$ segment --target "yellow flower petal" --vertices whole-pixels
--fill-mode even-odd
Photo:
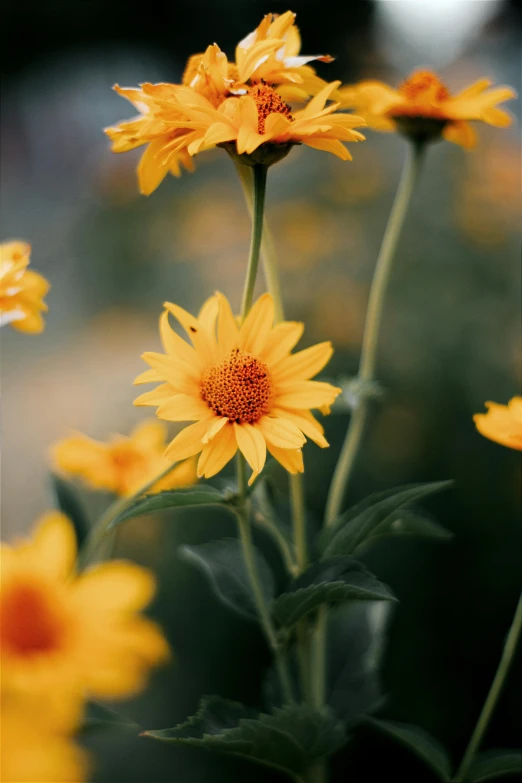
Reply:
[[[327,383],[315,381],[299,381],[294,383],[290,382],[285,384],[280,384],[278,388],[279,393],[273,402],[279,406],[300,409],[315,408],[319,408],[324,405],[330,405],[342,390]]]
[[[275,408],[272,412],[274,416],[293,422],[305,435],[322,448],[330,446],[323,435],[323,428],[315,418],[312,413],[306,410],[301,410],[298,412],[280,408]]]
[[[271,455],[291,474],[303,473],[304,471],[303,457],[301,449],[282,449],[268,444],[268,449]]]
[[[270,334],[262,351],[260,351],[260,358],[270,366],[274,366],[290,352],[300,339],[304,330],[304,324],[299,322],[281,322],[274,326]]]
[[[493,441],[513,449],[522,450],[522,397],[514,397],[507,406],[491,402],[484,403],[489,411],[485,414],[476,414],[473,418],[478,431],[483,435]]]
[[[71,574],[76,559],[77,547],[75,532],[70,520],[63,514],[55,511],[45,513],[38,521],[34,534],[34,546],[43,569],[52,576],[59,578],[65,578]]]
[[[204,445],[203,449],[200,456],[197,469],[199,477],[204,477],[209,478],[217,473],[235,456],[238,446],[233,425],[227,421],[226,423],[215,436],[211,441]]]
[[[271,370],[275,383],[282,383],[292,379],[297,380],[308,380],[314,376],[323,369],[330,359],[333,353],[332,343],[328,341],[320,343],[285,358],[280,363],[271,366]]]
[[[239,424],[234,422],[234,430],[238,446],[243,455],[253,471],[248,483],[251,485],[264,466],[266,459],[266,443],[260,431],[253,426],[246,423]]]
[[[161,405],[177,393],[173,386],[170,384],[165,383],[160,385],[155,389],[144,393],[134,400],[134,406],[157,406]]]
[[[207,418],[209,414],[209,407],[203,400],[199,399],[193,395],[185,394],[175,394],[161,404],[157,411],[158,417],[170,421],[198,421],[203,418]]]
[[[268,444],[285,449],[294,449],[301,448],[304,444],[306,440],[298,426],[289,419],[283,417],[277,418],[266,416],[259,420],[256,426],[260,431]]]
[[[240,349],[252,354],[256,354],[261,353],[269,337],[274,319],[274,306],[272,298],[269,294],[265,294],[258,299],[252,307],[240,329],[239,345]]]
[[[74,586],[75,603],[80,607],[85,604],[89,606],[98,605],[99,612],[135,612],[141,610],[149,604],[155,594],[156,586],[155,580],[151,572],[137,565],[121,561],[112,561],[93,566],[79,576]]]
[[[208,419],[196,422],[183,429],[173,440],[169,445],[165,453],[166,457],[173,462],[177,462],[197,454],[202,450],[203,444],[202,440],[210,425],[215,416],[210,412]]]

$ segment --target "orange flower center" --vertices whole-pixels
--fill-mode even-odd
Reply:
[[[274,88],[263,82],[248,89],[248,94],[254,101],[256,105],[258,113],[258,134],[264,134],[266,118],[273,113],[279,113],[285,115],[289,120],[293,120],[290,107],[288,106],[274,89]]]
[[[262,362],[249,354],[236,348],[226,360],[209,368],[203,376],[201,392],[202,398],[218,416],[223,416],[234,422],[246,422],[252,425],[269,412],[273,389],[272,383],[267,366]]]
[[[401,94],[409,100],[414,101],[424,98],[426,93],[431,93],[437,101],[442,101],[449,98],[450,94],[446,87],[438,78],[435,74],[429,71],[420,71],[415,73],[403,82],[398,89]]]
[[[51,600],[36,583],[18,583],[8,588],[1,601],[0,636],[1,646],[12,654],[24,657],[50,652],[57,649],[63,640],[65,628],[63,618],[59,616]]]

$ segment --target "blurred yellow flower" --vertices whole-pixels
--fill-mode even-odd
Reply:
[[[473,418],[477,429],[482,435],[499,444],[522,451],[522,397],[516,396],[511,399],[507,405],[503,405],[492,402],[485,403],[488,410],[486,414],[475,414]]]
[[[15,240],[0,243],[0,326],[7,324],[20,331],[34,334],[42,332],[44,324],[41,312],[48,309],[43,299],[50,287],[48,282],[38,273],[27,268],[30,262],[31,246],[26,242]]]
[[[129,436],[114,435],[109,442],[99,442],[79,433],[63,439],[56,443],[51,449],[54,465],[61,472],[67,475],[80,477],[93,488],[107,490],[121,496],[130,496],[140,489],[146,482],[165,470],[170,463],[165,456],[167,429],[165,425],[153,418],[136,426]],[[153,486],[151,492],[158,492],[167,489],[193,484],[197,480],[195,462],[187,460],[174,468],[170,474]]]
[[[329,384],[310,380],[326,365],[332,353],[331,343],[324,342],[294,354],[290,353],[303,333],[303,325],[295,322],[281,322],[274,326],[274,304],[268,293],[259,298],[239,328],[226,297],[218,293],[206,301],[196,319],[176,304],[167,303],[160,319],[160,332],[166,354],[146,353],[142,356],[151,368],[140,375],[134,383],[161,382],[157,388],[138,397],[136,405],[158,406],[157,415],[165,420],[194,422],[181,431],[168,446],[166,457],[177,461],[200,453],[197,470],[199,476],[211,477],[220,471],[234,456],[239,448],[252,469],[251,483],[264,467],[267,449],[290,473],[303,472],[302,447],[308,437],[322,447],[327,447],[322,428],[309,410],[330,405],[341,390]],[[175,316],[191,340],[192,346],[173,331],[169,323],[169,313]]]
[[[131,696],[141,691],[145,685],[150,668],[167,661],[169,653],[168,645],[156,624],[138,613],[152,600],[155,589],[154,576],[145,569],[125,561],[111,561],[94,566],[80,574],[75,574],[76,542],[73,526],[63,514],[51,511],[40,519],[32,537],[10,546],[2,543],[0,597],[0,644],[2,689],[20,695],[45,696],[45,709],[49,714],[67,718],[85,698],[117,699]]]
[[[513,118],[505,111],[496,106],[517,96],[514,90],[504,86],[490,89],[491,81],[483,78],[453,97],[435,73],[427,70],[414,72],[396,90],[379,81],[368,80],[339,89],[339,99],[344,107],[354,109],[366,119],[368,126],[380,131],[392,131],[397,130],[407,136],[420,141],[442,138],[467,148],[473,147],[476,142],[476,134],[468,121],[480,121],[498,127],[505,127],[511,124]]]
[[[66,725],[57,725],[49,718],[47,703],[33,697],[21,697],[11,692],[3,692],[0,698],[0,714],[2,741],[0,757],[0,780],[7,783],[80,783],[87,779],[89,766],[87,754],[73,743],[71,735],[76,727],[76,720]]]

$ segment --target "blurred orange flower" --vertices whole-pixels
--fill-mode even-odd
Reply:
[[[2,689],[21,696],[45,697],[45,711],[62,724],[71,721],[83,699],[90,697],[108,699],[128,697],[142,691],[150,668],[166,661],[169,655],[168,646],[158,626],[138,613],[151,601],[155,591],[154,576],[145,569],[125,561],[111,561],[94,566],[79,575],[75,573],[76,541],[73,526],[63,514],[51,512],[39,519],[32,538],[10,546],[2,544],[1,561],[0,616],[0,641]]]
[[[515,91],[509,87],[502,86],[491,90],[491,81],[483,78],[453,97],[435,73],[427,70],[414,72],[396,90],[379,81],[368,80],[339,89],[339,99],[344,107],[354,109],[366,119],[368,126],[380,131],[398,131],[411,138],[421,141],[442,138],[467,148],[474,147],[477,136],[468,121],[479,121],[498,127],[505,127],[511,124],[513,118],[505,111],[498,108],[499,104],[516,97]]]
[[[0,757],[0,780],[6,783],[51,783],[82,783],[87,777],[89,766],[87,754],[73,743],[71,738],[72,732],[78,727],[75,719],[59,725],[49,719],[47,703],[30,696],[21,698],[15,694],[3,691],[0,700],[0,716],[2,736],[2,745]]]
[[[478,431],[484,436],[497,443],[518,450],[522,450],[522,397],[516,396],[511,399],[507,405],[503,405],[492,402],[485,403],[488,410],[486,414],[475,414],[473,418]]]
[[[59,471],[71,476],[78,476],[94,488],[107,490],[121,496],[130,496],[148,481],[163,472],[171,463],[165,456],[167,429],[163,423],[153,419],[139,424],[129,436],[116,435],[107,443],[94,440],[80,433],[73,435],[58,442],[51,448],[54,464]],[[187,460],[174,468],[170,474],[154,485],[151,492],[193,484],[197,481],[195,461]]]
[[[30,262],[31,245],[22,241],[14,240],[0,243],[0,326],[7,324],[20,331],[33,334],[43,332],[44,324],[41,312],[48,310],[47,305],[43,302],[43,298],[50,288],[49,283],[38,273],[27,268]]]
[[[181,431],[169,445],[166,454],[169,459],[179,460],[199,454],[198,475],[208,477],[215,475],[233,458],[239,448],[252,469],[251,483],[264,467],[267,449],[290,473],[303,472],[302,446],[308,437],[322,447],[328,446],[321,426],[309,410],[332,404],[341,390],[329,384],[311,380],[327,363],[332,353],[331,343],[324,342],[294,354],[290,352],[302,335],[304,325],[292,322],[281,322],[274,326],[274,305],[270,294],[260,296],[239,328],[226,298],[219,292],[205,302],[197,319],[175,304],[167,303],[160,319],[160,332],[166,354],[146,353],[142,358],[152,367],[137,378],[135,383],[161,382],[155,390],[143,394],[135,401],[136,405],[158,406],[157,415],[165,420],[194,422]],[[177,318],[191,340],[192,346],[177,335],[169,325],[169,311]]]

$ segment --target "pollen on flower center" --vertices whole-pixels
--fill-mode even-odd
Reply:
[[[283,100],[275,90],[269,85],[263,82],[248,89],[248,95],[253,99],[256,104],[258,115],[258,134],[264,134],[266,118],[273,113],[279,113],[285,115],[289,120],[293,120],[290,107]]]
[[[58,649],[62,641],[64,632],[64,624],[47,597],[36,584],[24,583],[6,589],[1,606],[0,631],[0,638],[2,646],[12,654],[25,657]]]
[[[398,89],[401,94],[408,99],[413,100],[424,97],[424,93],[432,92],[436,100],[441,101],[449,98],[450,94],[444,84],[440,81],[436,75],[429,71],[420,71],[415,73],[399,85]]]
[[[203,377],[201,391],[202,398],[217,415],[225,417],[234,422],[253,424],[269,412],[273,389],[272,381],[267,366],[262,362],[248,353],[235,349],[226,360],[209,368]]]

